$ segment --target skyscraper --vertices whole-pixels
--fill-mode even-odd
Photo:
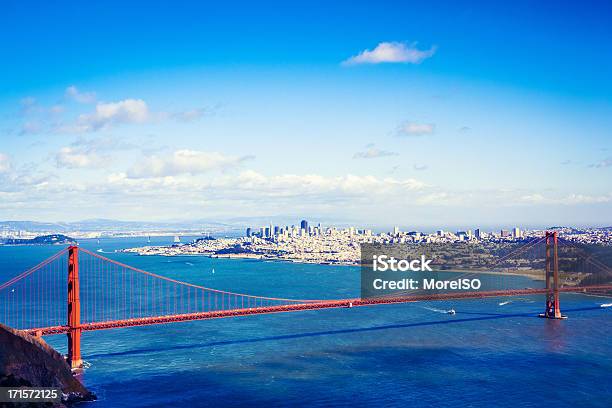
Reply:
[[[252,233],[252,231],[250,227],[246,229],[246,235],[247,237],[251,237]]]
[[[300,224],[300,229],[302,229],[306,231],[308,231],[308,222],[306,220],[302,220]]]

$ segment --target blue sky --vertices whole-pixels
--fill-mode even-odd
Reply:
[[[280,2],[250,3],[160,2],[104,3],[63,2],[49,3],[7,2],[0,13],[0,53],[4,62],[0,67],[0,219],[62,220],[99,217],[128,219],[225,218],[243,216],[306,216],[314,219],[358,221],[368,225],[437,226],[491,225],[612,224],[612,99],[611,6],[605,2],[446,2],[432,4],[404,2]]]

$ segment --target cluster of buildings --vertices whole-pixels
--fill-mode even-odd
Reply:
[[[464,231],[458,231],[454,233],[441,230],[436,231],[435,236],[443,239],[441,240],[445,242],[464,241],[471,241],[490,240],[494,241],[499,240],[505,241],[512,240],[520,240],[526,238],[526,232],[517,227],[512,228],[514,229],[508,230],[503,229],[498,232],[486,232],[479,228],[473,230],[469,229]],[[426,235],[426,239],[430,240],[426,242],[436,242],[436,239]]]
[[[316,226],[310,226],[307,220],[302,220],[299,226],[292,225],[291,227],[287,226],[274,226],[271,222],[269,225],[260,227],[258,230],[254,230],[250,227],[246,229],[246,237],[272,238],[283,237],[287,238],[292,237],[316,236],[326,234],[320,223]]]
[[[0,239],[5,239],[18,238],[27,239],[36,237],[38,235],[35,233],[24,230],[11,229],[5,226],[0,229]]]
[[[605,245],[612,245],[612,227],[579,229],[568,227],[559,227],[555,229],[564,239],[584,244]]]
[[[391,231],[374,234],[371,229],[359,229],[355,227],[349,227],[342,229],[334,227],[323,228],[320,223],[315,226],[309,225],[308,220],[302,220],[299,225],[283,226],[276,226],[271,223],[258,229],[247,228],[245,236],[253,242],[264,239],[275,242],[287,241],[295,238],[316,237],[329,237],[342,234],[352,237],[361,237],[370,238],[366,242],[400,243],[411,242],[446,242],[492,240],[519,240],[526,237],[525,232],[518,227],[508,230],[503,229],[498,232],[486,232],[480,229],[451,232],[440,230],[429,234],[416,231],[402,231],[397,226]]]
[[[190,243],[167,246],[150,246],[125,250],[143,255],[163,255],[167,256],[186,255],[205,255],[215,257],[267,259],[309,263],[334,264],[359,264],[361,255],[361,243],[450,243],[463,242],[467,245],[480,245],[484,248],[490,248],[510,242],[542,236],[545,231],[537,230],[524,231],[517,227],[510,230],[503,230],[492,232],[485,232],[480,229],[470,229],[452,232],[441,230],[430,233],[424,233],[417,231],[402,231],[398,226],[389,231],[376,233],[369,229],[360,229],[353,227],[339,228],[332,226],[324,228],[319,224],[313,226],[303,219],[298,225],[284,226],[266,225],[257,229],[247,228],[245,236],[234,238],[202,238]],[[608,244],[612,244],[612,236],[609,229],[604,228],[589,234]],[[583,235],[572,235],[570,230],[562,233],[572,238]]]

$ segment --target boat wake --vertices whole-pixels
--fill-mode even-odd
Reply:
[[[612,307],[612,303],[607,303],[605,304],[601,304],[600,307],[605,308]]]
[[[451,308],[451,309],[446,310],[442,309],[438,309],[429,307],[421,307],[424,309],[438,313],[443,314],[449,314],[453,315],[456,313],[455,310]]]
[[[96,252],[100,253],[104,253],[111,254],[109,253],[114,253],[117,251],[104,251],[104,250],[100,248],[101,249],[97,249]]]
[[[508,304],[516,302],[531,303],[535,303],[535,301],[530,299],[524,298],[515,298],[511,300],[508,300],[498,303],[499,306],[503,306]]]
[[[444,310],[428,307],[421,307],[424,309],[438,313],[446,313],[446,310]]]

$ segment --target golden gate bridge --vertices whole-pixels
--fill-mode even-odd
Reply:
[[[560,281],[558,248],[560,240],[556,232],[547,232],[544,237],[530,241],[498,259],[497,264],[541,245],[545,246],[545,285],[541,288],[515,288],[503,289],[504,280],[509,274],[497,274],[502,289],[445,293],[421,293],[399,292],[393,295],[373,298],[326,299],[292,299],[250,295],[214,289],[174,279],[139,269],[76,246],[67,247],[44,261],[0,285],[0,316],[4,313],[3,323],[34,336],[68,334],[68,360],[72,368],[82,367],[81,336],[83,332],[99,330],[264,314],[336,308],[344,308],[426,301],[485,298],[542,294],[546,297],[543,317],[557,319],[564,318],[560,309],[560,294],[564,292],[600,293],[612,290],[610,282],[588,285],[566,285]],[[587,257],[585,262],[599,269],[608,277],[612,276],[611,270],[604,264],[592,257]],[[574,245],[568,241],[563,241],[567,245]]]

